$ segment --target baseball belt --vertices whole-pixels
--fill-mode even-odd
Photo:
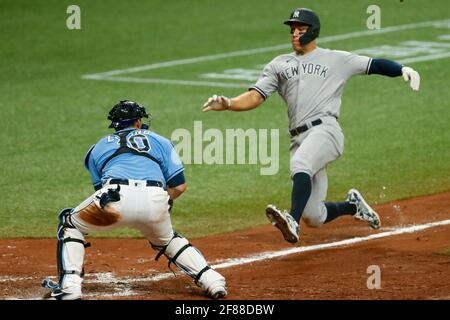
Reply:
[[[292,137],[293,137],[308,130],[309,129],[307,124],[301,126],[296,128],[289,131]],[[315,126],[323,123],[321,119],[318,119],[311,122],[311,126]]]
[[[130,185],[130,184],[129,180],[125,179],[111,179],[109,182],[109,184]],[[147,180],[146,182],[146,186],[155,186],[159,187],[164,188],[164,184],[162,182],[158,181],[151,180]]]

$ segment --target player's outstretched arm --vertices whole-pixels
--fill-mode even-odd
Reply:
[[[259,106],[264,100],[260,93],[254,90],[250,90],[234,98],[230,98],[223,96],[213,95],[204,103],[203,108],[204,112],[212,110],[217,111],[229,110],[234,111],[245,111],[253,109]]]
[[[419,73],[410,67],[404,66],[396,62],[386,59],[377,59],[373,58],[371,62],[368,74],[378,74],[391,77],[403,76],[405,81],[410,81],[410,87],[415,91],[419,91],[420,81],[420,77]]]

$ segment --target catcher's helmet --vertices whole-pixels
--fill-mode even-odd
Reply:
[[[289,25],[295,22],[305,24],[309,26],[308,31],[299,38],[301,45],[305,45],[312,41],[318,37],[320,32],[320,21],[318,15],[311,10],[306,8],[297,8],[290,14],[290,19],[284,22],[284,24]]]
[[[145,107],[135,102],[127,100],[122,100],[111,109],[107,118],[107,119],[112,121],[109,127],[118,130],[125,128],[133,124],[135,120],[143,118],[149,118],[149,114],[146,113]],[[147,129],[149,125],[143,125],[142,128]]]

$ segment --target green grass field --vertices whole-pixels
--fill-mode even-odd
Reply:
[[[280,166],[277,175],[261,176],[259,165],[186,165],[188,190],[175,204],[172,216],[175,229],[190,237],[230,231],[268,223],[264,214],[265,205],[272,202],[284,208],[290,206],[290,187],[286,107],[275,94],[258,109],[243,113],[201,113],[201,105],[211,94],[238,95],[253,81],[236,81],[203,78],[206,73],[220,73],[235,68],[254,69],[269,62],[276,55],[290,51],[288,29],[282,23],[296,6],[310,7],[318,13],[322,20],[321,38],[366,30],[367,8],[374,1],[261,1],[251,0],[205,1],[104,1],[83,0],[75,1],[81,9],[81,30],[68,30],[66,8],[74,1],[50,0],[2,0],[0,4],[1,47],[0,54],[0,112],[1,132],[0,237],[53,237],[57,226],[56,214],[64,207],[74,207],[93,192],[89,176],[83,165],[85,151],[102,136],[110,132],[106,118],[107,112],[119,99],[129,99],[144,103],[153,115],[152,129],[168,138],[177,127],[192,130],[194,121],[202,121],[203,129],[252,128],[280,129]],[[342,200],[350,187],[357,186],[371,203],[384,203],[392,200],[450,191],[450,164],[449,57],[408,63],[420,72],[422,80],[420,92],[412,92],[402,79],[377,76],[355,77],[348,82],[343,98],[341,121],[346,137],[345,153],[341,159],[329,166],[329,200]],[[350,51],[387,45],[396,46],[405,41],[433,42],[433,46],[403,57],[384,56],[396,60],[450,52],[448,1],[385,0],[377,2],[381,9],[381,28],[430,21],[442,21],[437,24],[377,34],[365,35],[344,40],[319,42],[319,46]],[[221,82],[242,87],[218,87],[146,82],[101,81],[82,79],[83,75],[251,49],[271,47],[284,44],[285,48],[259,53],[189,63],[125,74],[120,76],[148,79]],[[137,232],[123,229],[96,236],[140,236]]]

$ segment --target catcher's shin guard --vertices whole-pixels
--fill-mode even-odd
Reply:
[[[59,215],[60,222],[57,235],[57,255],[58,275],[59,281],[57,286],[61,289],[76,290],[81,292],[81,286],[83,274],[83,265],[85,249],[84,235],[70,223],[70,215],[73,209],[63,209]]]
[[[179,234],[175,234],[167,246],[162,247],[151,245],[156,250],[160,250],[159,254],[157,255],[156,260],[163,254],[169,259],[169,269],[172,262],[182,271],[194,279],[195,283],[204,290],[206,294],[215,299],[225,297],[227,293],[226,288],[225,278],[209,266],[201,252],[196,248],[190,244],[188,240]]]

